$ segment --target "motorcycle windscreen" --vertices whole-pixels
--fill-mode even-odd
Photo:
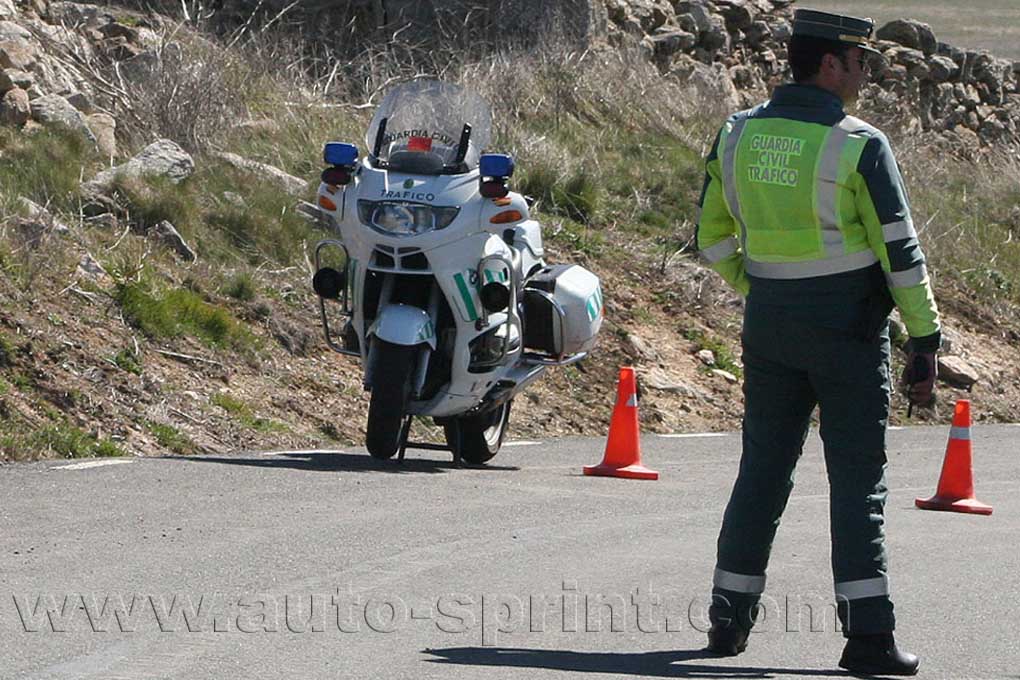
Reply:
[[[465,124],[471,126],[470,142],[464,161],[467,171],[476,168],[482,151],[490,145],[492,128],[491,108],[482,98],[458,85],[431,80],[417,80],[400,85],[389,91],[374,115],[366,135],[366,148],[374,148],[380,124],[385,118],[386,126],[377,160],[408,168],[406,172],[426,174],[437,173],[456,162],[462,132]]]

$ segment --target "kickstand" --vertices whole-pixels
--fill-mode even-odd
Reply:
[[[398,463],[403,464],[408,441],[410,428],[413,416],[408,415],[404,421],[401,427],[399,440]]]
[[[454,436],[452,437],[451,448],[453,455],[453,465],[458,468],[462,467],[462,459],[461,455],[462,439],[461,426],[459,420],[454,419],[451,424]]]

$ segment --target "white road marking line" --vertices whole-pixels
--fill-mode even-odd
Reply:
[[[51,469],[60,470],[80,470],[112,465],[125,464],[135,462],[131,459],[111,459],[107,460],[101,460],[89,461],[59,466],[55,466]]]
[[[345,451],[313,449],[311,450],[293,450],[271,451],[260,452],[258,455],[265,456],[292,455],[329,455],[346,453]]]
[[[522,446],[529,446],[542,444],[542,441],[534,441],[522,440],[520,441],[504,442],[503,447]]]
[[[709,438],[730,436],[729,433],[679,433],[677,434],[660,434],[656,436],[664,438]]]
[[[907,429],[903,426],[889,426],[886,430],[893,431],[897,431]]]

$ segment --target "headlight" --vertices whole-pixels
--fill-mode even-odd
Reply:
[[[363,224],[388,235],[403,236],[416,235],[431,231],[444,229],[451,224],[459,212],[459,207],[439,207],[416,203],[396,202],[382,202],[359,200],[358,205],[359,218]]]

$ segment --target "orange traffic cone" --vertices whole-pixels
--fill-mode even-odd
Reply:
[[[584,466],[583,471],[585,475],[608,476],[635,479],[658,479],[658,472],[644,467],[641,462],[639,432],[637,385],[634,369],[630,367],[624,367],[619,370],[618,395],[611,421],[606,449],[602,463],[596,466]]]
[[[928,499],[915,499],[916,507],[923,509],[987,515],[992,514],[993,508],[977,501],[974,492],[972,465],[970,402],[966,400],[957,400],[950,435],[940,478],[935,496]]]

